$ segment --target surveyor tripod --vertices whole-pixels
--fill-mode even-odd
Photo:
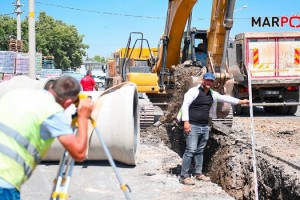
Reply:
[[[75,163],[74,159],[70,156],[68,152],[65,150],[59,164],[59,167],[57,175],[54,181],[54,186],[51,195],[50,200],[63,200],[67,199],[68,195],[68,191],[70,183],[70,180],[72,175],[73,167]],[[117,178],[119,182],[121,190],[123,191],[125,196],[127,200],[131,199],[129,194],[130,190],[129,186],[126,184],[124,184],[119,172],[112,157],[102,136],[96,125],[96,123],[92,118],[91,120],[92,124],[104,150],[109,162],[112,167]],[[74,130],[74,134],[78,133],[77,132],[76,121],[77,123],[77,116],[76,114],[72,116],[72,126],[75,127]]]

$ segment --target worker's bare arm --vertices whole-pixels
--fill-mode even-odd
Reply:
[[[76,161],[82,161],[85,159],[86,153],[87,144],[88,128],[88,121],[91,115],[91,113],[93,109],[93,104],[91,99],[87,98],[88,99],[84,99],[80,100],[80,103],[77,110],[78,116],[77,121],[78,119],[78,130],[77,135],[71,134],[61,136],[58,138],[61,143],[70,154]]]
[[[242,104],[249,105],[249,100],[247,99],[243,99],[239,101],[239,104]]]
[[[184,132],[188,135],[190,133],[191,129],[189,121],[184,121]]]

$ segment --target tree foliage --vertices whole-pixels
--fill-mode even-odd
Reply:
[[[4,17],[0,17],[0,49],[3,50],[8,50],[8,42],[9,36],[13,35],[15,36],[17,35],[16,26],[16,20],[12,18],[7,16],[2,16]]]
[[[100,55],[97,55],[93,57],[93,61],[94,60],[101,63],[105,63],[106,61],[105,57],[101,57]]]
[[[47,16],[45,12],[40,12],[35,24],[36,28],[36,50],[46,56],[54,56],[55,61],[57,68],[62,68],[60,69],[66,70],[72,67],[80,66],[82,63],[82,57],[86,55],[86,50],[90,46],[83,44],[83,39],[84,35],[79,34],[75,26],[71,25],[67,25],[60,20],[55,20],[52,16]],[[12,18],[8,17],[0,17],[0,46],[1,50],[8,50],[7,46],[7,42],[8,36],[13,34],[16,35],[16,20]],[[23,47],[24,51],[28,51],[28,17],[22,23],[22,38],[24,45]]]

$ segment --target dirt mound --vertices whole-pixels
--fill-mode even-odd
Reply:
[[[193,77],[198,77],[204,71],[200,69],[202,68],[192,66],[186,67],[182,64],[173,67],[174,71],[174,75],[176,80],[175,86],[172,90],[167,92],[172,94],[169,100],[167,108],[164,112],[164,115],[159,119],[161,123],[157,126],[148,127],[148,128],[141,131],[141,139],[142,143],[153,145],[158,145],[161,141],[171,149],[177,153],[178,155],[182,156],[185,148],[185,141],[184,137],[182,133],[182,128],[181,123],[177,122],[176,117],[180,108],[182,104],[185,92],[190,88],[193,82]]]
[[[255,150],[258,181],[259,199],[278,199],[282,200],[289,199],[300,199],[300,189],[299,185],[300,175],[300,168],[299,164],[300,150],[299,142],[300,138],[299,124],[297,118],[275,117],[256,117],[254,120],[256,151]],[[251,149],[251,144],[250,119],[247,117],[235,117],[232,129],[220,129],[220,127],[214,126],[212,133],[205,152],[205,157],[211,159],[205,159],[204,168],[209,174],[213,182],[220,184],[224,190],[237,199],[254,199],[253,167],[252,162],[253,157]]]
[[[175,81],[176,79],[175,88],[169,93],[173,93],[169,103],[168,104],[167,110],[165,111],[165,115],[161,117],[160,121],[163,123],[172,123],[174,119],[176,119],[177,114],[180,109],[181,105],[182,104],[185,92],[187,91],[192,84],[192,77],[195,77],[200,75],[202,71],[201,68],[197,67],[189,66],[191,67],[186,67],[182,64],[175,67],[174,66],[175,73],[174,71]]]
[[[204,71],[200,69],[202,68],[191,66],[187,67],[182,64],[173,67],[174,71],[175,81],[176,79],[175,87],[170,91],[169,89],[168,93],[172,94],[169,100],[167,108],[164,112],[164,115],[160,118],[160,122],[159,126],[150,127],[146,129],[141,132],[142,140],[146,144],[152,144],[156,145],[161,141],[171,149],[177,153],[178,155],[182,156],[185,148],[185,142],[184,137],[182,133],[182,128],[181,123],[177,122],[176,117],[179,111],[182,104],[185,92],[190,88],[193,82],[193,77],[199,76]]]

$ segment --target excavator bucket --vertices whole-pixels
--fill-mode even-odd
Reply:
[[[220,118],[225,118],[230,115],[231,109],[231,104],[227,103],[218,103],[217,108],[217,117]],[[225,95],[231,96],[232,90],[233,92],[234,82],[234,78],[227,80],[224,85],[222,89],[224,91],[220,92]]]

